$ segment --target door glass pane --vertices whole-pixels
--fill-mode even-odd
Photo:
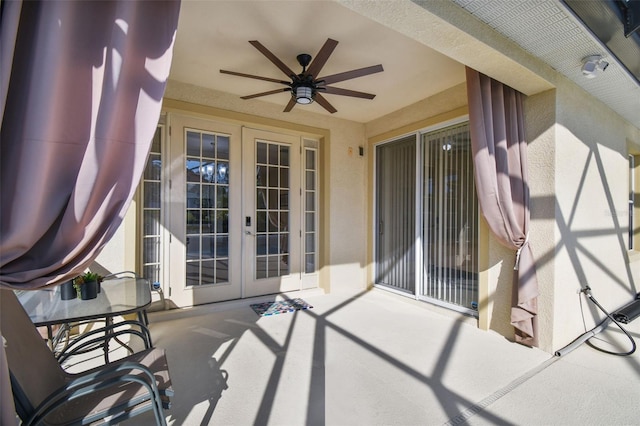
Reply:
[[[160,286],[162,251],[161,215],[162,199],[161,175],[162,171],[162,137],[161,126],[156,131],[152,141],[150,153],[145,168],[141,187],[143,203],[142,210],[142,251],[141,255],[143,276],[150,281],[153,285]]]
[[[229,146],[229,142],[230,140],[228,136],[218,135],[216,141],[216,157],[220,160],[230,160],[229,151],[230,147]]]
[[[424,217],[423,248],[425,269],[422,295],[472,310],[477,309],[478,292],[477,283],[477,224],[478,210],[468,124],[464,124],[423,135],[424,157],[423,213]]]
[[[229,136],[194,130],[187,130],[186,135],[186,146],[187,156],[185,164],[187,181],[186,188],[186,251],[187,255],[186,276],[187,287],[227,282],[229,253],[228,247],[229,217]]]
[[[189,156],[200,157],[200,149],[201,133],[192,131],[187,131],[186,136],[186,155]]]
[[[305,158],[304,175],[304,236],[305,240],[303,257],[304,261],[304,272],[308,274],[316,272],[317,256],[318,249],[316,232],[317,228],[316,219],[316,202],[318,195],[316,184],[317,177],[316,160],[317,150],[314,148],[305,147],[304,159]]]
[[[215,136],[210,134],[202,134],[202,152],[201,154],[203,158],[216,158],[215,151],[216,146],[215,145]]]
[[[144,232],[144,236],[156,236],[160,234],[160,228],[161,230],[160,221],[160,209],[145,209],[143,213],[143,220],[144,224],[143,226]]]
[[[256,217],[256,250],[255,269],[256,279],[277,277],[289,274],[288,258],[289,236],[289,193],[288,189],[290,172],[289,161],[289,146],[272,142],[261,141],[256,143],[256,209],[254,217]]]
[[[161,185],[159,181],[151,182],[146,180],[143,184],[143,190],[144,194],[143,207],[150,209],[160,209],[161,197]]]
[[[155,148],[158,149],[160,145],[159,143],[153,143],[152,146],[152,152],[151,150],[148,160],[146,168],[145,166],[144,177],[145,181],[160,181],[161,171],[162,165],[160,151],[155,151],[159,153],[154,153],[153,149]]]
[[[416,137],[410,136],[397,141],[378,146],[376,150],[376,187],[377,207],[376,211],[377,227],[376,262],[376,283],[385,285],[410,294],[415,294],[415,237]]]

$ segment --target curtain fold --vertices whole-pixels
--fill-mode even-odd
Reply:
[[[467,67],[466,71],[471,137],[478,197],[482,212],[492,232],[503,245],[516,251],[514,297],[514,303],[511,309],[511,323],[514,327],[516,341],[529,346],[537,346],[537,306],[538,288],[534,255],[528,239],[530,214],[529,207],[530,200],[527,165],[527,144],[525,139],[522,100],[522,94],[509,87]]]
[[[0,294],[11,289],[33,289],[60,283],[76,275],[90,264],[119,227],[139,182],[158,121],[163,96],[170,68],[180,5],[180,1],[28,1],[10,0],[0,2],[0,105],[2,116],[0,137]],[[17,424],[2,336],[0,334],[0,421],[2,425]]]
[[[0,288],[30,289],[57,284],[70,278],[88,266],[119,227],[139,182],[159,117],[162,99],[169,72],[180,3],[176,1],[125,1],[80,2],[60,1],[25,1],[18,13],[9,13],[20,7],[20,2],[4,2],[2,29],[2,79],[10,75],[2,119],[0,154]],[[8,41],[16,27],[15,44],[11,52],[5,44],[5,29]],[[11,16],[19,18],[20,26],[4,21]]]

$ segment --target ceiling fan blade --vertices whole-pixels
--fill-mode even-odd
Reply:
[[[284,73],[291,78],[298,75],[293,71],[258,41],[254,40],[249,42],[265,56]]]
[[[220,73],[250,78],[277,83],[288,85],[291,83],[289,82],[280,80],[266,77],[259,76],[232,71],[224,70],[220,69]]]
[[[296,99],[292,97],[291,98],[290,100],[283,111],[284,112],[290,112],[296,104]]]
[[[285,88],[281,89],[278,89],[259,93],[240,97],[242,98],[240,99],[251,99],[263,96],[271,95],[272,94],[281,93],[286,91],[290,91],[290,88]]]
[[[333,113],[337,112],[337,111],[323,96],[316,92],[314,99],[314,100],[329,112],[333,114]]]
[[[337,45],[338,41],[328,38],[308,68],[305,73],[307,75],[316,76],[320,71],[327,61],[330,56]]]
[[[329,86],[322,88],[318,88],[325,93],[329,94],[338,95],[348,96],[367,99],[373,99],[376,95],[363,92],[356,91],[345,89],[334,87],[330,87]]]
[[[363,68],[340,73],[316,79],[317,83],[318,82],[324,81],[325,84],[330,84],[338,82],[356,78],[383,71],[383,68],[381,64],[373,66]]]

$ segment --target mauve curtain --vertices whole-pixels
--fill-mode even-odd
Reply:
[[[57,284],[75,275],[91,263],[118,228],[139,182],[158,121],[163,96],[170,67],[180,5],[179,1],[5,1],[1,2],[0,78],[2,122],[0,137],[0,289],[33,289]],[[15,419],[4,351],[0,346],[1,424],[15,424]]]
[[[524,133],[524,125],[521,93],[470,68],[466,68],[471,137],[478,197],[482,212],[491,230],[502,244],[517,251],[514,269],[517,273],[514,289],[514,303],[511,309],[511,322],[514,327],[516,341],[529,346],[537,346],[537,306],[538,288],[534,257],[528,238],[530,213],[527,162],[527,145]]]
[[[31,289],[59,283],[71,277],[89,265],[118,228],[139,182],[158,120],[167,77],[169,72],[180,3],[175,1],[52,1],[2,2],[2,80],[10,76],[2,118],[0,157],[0,288]],[[5,22],[5,18],[20,18],[13,52],[5,51],[5,29],[9,34],[16,22]]]

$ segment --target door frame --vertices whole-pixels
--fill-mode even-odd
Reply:
[[[479,310],[473,310],[457,305],[420,295],[424,286],[423,268],[423,244],[422,235],[418,235],[423,226],[421,197],[422,197],[424,177],[422,171],[423,146],[422,141],[423,135],[470,121],[467,114],[462,114],[456,118],[422,128],[418,128],[411,132],[398,134],[381,140],[379,139],[371,144],[373,154],[371,162],[372,170],[372,190],[371,217],[373,218],[370,229],[372,237],[372,244],[370,254],[372,260],[371,281],[373,286],[407,297],[423,301],[475,317],[479,317]],[[416,207],[416,241],[421,242],[416,247],[415,273],[416,281],[413,292],[409,293],[393,287],[376,282],[377,268],[376,255],[379,243],[378,236],[378,197],[377,192],[379,175],[377,169],[377,163],[378,147],[385,144],[394,142],[414,135],[416,139]],[[480,247],[487,246],[483,242],[487,239],[485,228],[481,226],[480,213],[476,219],[479,222],[476,249],[481,257]],[[478,299],[486,292],[486,283],[481,276],[481,270],[483,262],[478,260]]]
[[[296,266],[297,284],[259,293],[247,291],[247,281],[242,264],[230,268],[230,281],[240,279],[239,286],[240,291],[230,295],[216,296],[207,295],[207,288],[217,285],[220,289],[222,284],[215,284],[187,290],[188,296],[178,294],[186,291],[183,262],[185,246],[180,237],[184,237],[185,211],[184,189],[176,191],[185,182],[175,178],[185,167],[184,133],[183,124],[188,123],[189,127],[210,132],[228,133],[235,136],[238,143],[230,145],[243,150],[243,131],[258,131],[287,138],[294,137],[299,154],[299,164],[296,171],[302,177],[295,183],[297,194],[304,193],[304,173],[302,160],[306,148],[312,147],[315,151],[315,179],[321,179],[321,141],[327,137],[319,128],[317,132],[309,132],[305,125],[295,129],[265,126],[259,128],[245,124],[243,120],[228,120],[212,115],[205,115],[171,107],[163,112],[166,121],[166,163],[164,171],[168,190],[165,198],[166,216],[165,265],[164,263],[165,279],[164,291],[169,306],[189,306],[250,297],[255,295],[320,288],[321,262],[318,252],[324,247],[322,243],[325,237],[321,231],[322,216],[323,209],[318,203],[322,198],[319,188],[320,182],[316,181],[316,221],[315,270],[307,273],[303,270],[304,240],[300,240],[299,262],[301,266]],[[236,232],[240,235],[240,248],[235,250],[239,253],[236,257],[241,259],[245,251],[244,216],[244,206],[241,194],[229,201],[241,215],[230,213],[229,233]],[[244,170],[247,166],[242,153],[234,152],[239,159],[239,165],[230,157],[232,166],[230,179],[236,179],[233,183],[238,184],[238,172],[241,179],[245,179]],[[298,233],[302,239],[303,216],[305,211],[301,200],[298,221]]]

